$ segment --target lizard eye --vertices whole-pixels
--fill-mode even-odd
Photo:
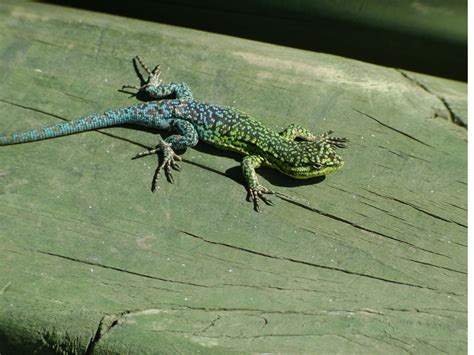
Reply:
[[[322,167],[322,165],[320,164],[314,164],[313,167],[315,170],[320,170]]]

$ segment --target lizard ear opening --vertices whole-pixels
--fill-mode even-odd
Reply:
[[[313,167],[315,170],[320,170],[322,167],[322,165],[320,164],[314,164]]]

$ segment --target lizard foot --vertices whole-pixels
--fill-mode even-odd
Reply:
[[[160,64],[159,64],[152,70],[149,69],[143,62],[140,56],[136,56],[134,59],[135,59],[145,71],[148,75],[148,78],[144,85],[140,86],[130,85],[124,85],[122,86],[122,90],[126,89],[127,88],[135,89],[139,91],[144,91],[147,87],[152,86],[159,86],[162,82],[160,78],[161,73],[160,68]]]
[[[274,192],[260,185],[258,185],[255,187],[248,188],[247,201],[252,202],[253,202],[255,212],[259,212],[260,211],[259,200],[260,199],[266,204],[272,206],[274,203],[263,194],[274,194]]]
[[[170,144],[164,141],[161,141],[156,148],[143,152],[137,154],[131,159],[136,159],[144,156],[161,152],[163,153],[163,159],[161,163],[155,171],[153,179],[151,188],[152,192],[155,192],[157,187],[157,183],[163,169],[167,178],[170,183],[174,183],[174,178],[171,172],[171,168],[177,171],[181,170],[180,165],[176,162],[182,160],[182,158],[174,152]]]
[[[319,142],[326,142],[332,145],[333,147],[346,148],[346,144],[348,141],[348,139],[339,137],[334,137],[330,136],[333,132],[332,130],[328,130],[330,131],[325,132],[319,136],[317,138]]]

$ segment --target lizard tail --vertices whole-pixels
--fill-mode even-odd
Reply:
[[[50,126],[23,131],[15,132],[8,135],[0,135],[0,146],[30,142],[68,135],[128,123],[139,123],[146,126],[146,118],[158,108],[153,104],[149,102],[135,105],[125,108],[112,110],[97,114],[93,114],[76,120],[60,122]]]

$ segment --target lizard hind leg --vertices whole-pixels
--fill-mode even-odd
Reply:
[[[145,65],[140,56],[137,56],[132,59],[136,62],[134,63],[139,63],[143,70],[147,73],[148,77],[144,85],[139,86],[133,85],[124,85],[123,84],[122,89],[129,88],[139,90],[137,91],[146,90],[147,85],[160,85],[161,83],[160,74],[161,76],[160,65],[162,64],[158,64],[153,70],[151,70]]]
[[[134,59],[143,69],[148,74],[148,78],[143,86],[123,85],[122,90],[128,88],[146,92],[151,97],[155,99],[163,99],[174,95],[176,99],[189,101],[193,99],[192,91],[186,83],[182,82],[163,83],[163,82],[160,78],[161,72],[159,63],[152,71],[147,67],[138,55]]]
[[[175,153],[170,144],[163,140],[153,149],[136,154],[132,159],[135,159],[143,157],[147,155],[163,153],[163,157],[161,161],[155,171],[152,182],[151,191],[155,192],[158,187],[158,181],[162,170],[164,171],[168,181],[171,183],[174,183],[174,178],[171,172],[171,168],[177,171],[181,170],[180,165],[176,162],[183,160],[180,156]]]
[[[162,159],[155,171],[152,183],[152,193],[158,188],[158,180],[161,174],[164,170],[167,180],[171,183],[175,182],[171,170],[173,169],[180,172],[181,168],[177,162],[182,160],[180,156],[175,153],[175,150],[186,149],[184,148],[195,146],[198,142],[198,134],[194,127],[190,122],[180,119],[171,119],[169,122],[169,129],[172,129],[180,133],[169,136],[163,140],[153,149],[135,155],[132,159],[140,158],[141,157],[152,154],[158,154],[162,153]]]

